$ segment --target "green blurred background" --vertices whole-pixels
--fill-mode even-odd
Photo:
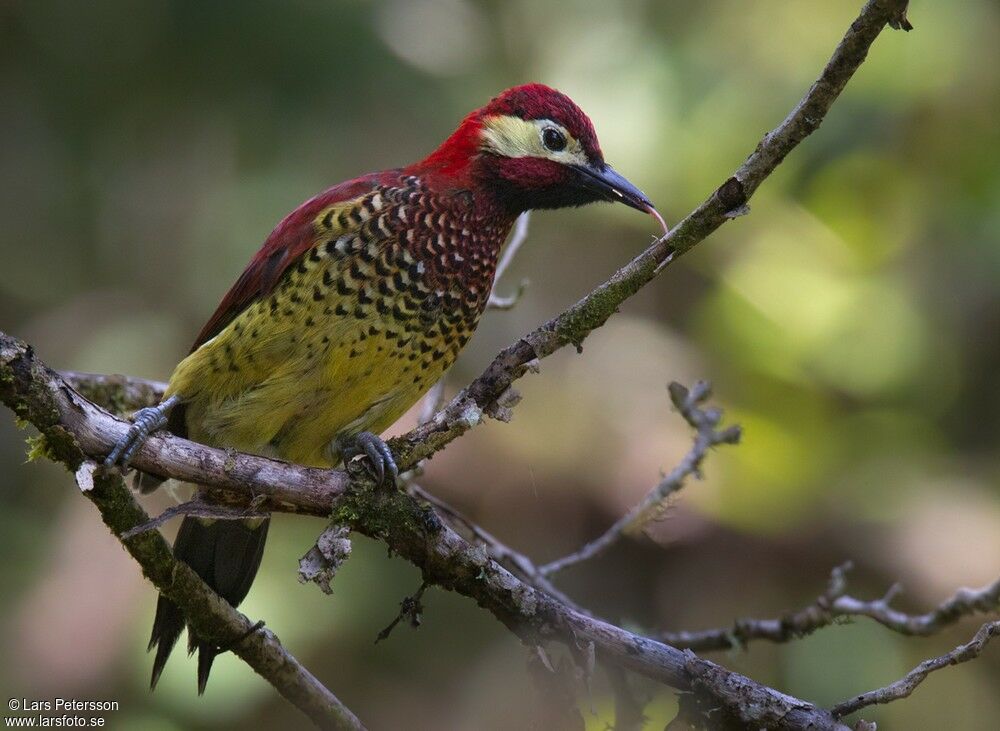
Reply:
[[[514,423],[481,426],[433,460],[422,482],[500,537],[540,560],[554,558],[597,534],[639,498],[687,450],[690,435],[667,401],[666,382],[710,378],[728,417],[746,428],[743,445],[719,450],[648,540],[632,540],[559,580],[582,603],[633,628],[694,629],[729,623],[737,616],[774,616],[815,598],[833,564],[854,558],[853,592],[874,597],[900,579],[902,608],[925,610],[961,585],[982,586],[1000,573],[1000,125],[1000,9],[993,0],[915,1],[910,10],[914,33],[886,32],[821,128],[762,186],[750,216],[728,225],[636,297],[577,354],[560,352],[524,383]],[[538,79],[568,92],[595,121],[608,160],[644,189],[673,223],[718,185],[805,91],[858,11],[860,0],[562,2],[438,0],[379,2],[1,1],[0,15],[0,328],[27,339],[53,367],[166,378],[216,303],[279,218],[317,190],[362,172],[407,163],[429,152],[468,111],[509,85]],[[303,718],[231,654],[218,659],[206,697],[195,697],[195,666],[178,652],[152,696],[145,645],[156,595],[61,468],[25,462],[24,433],[0,416],[0,687],[7,696],[116,699],[112,728],[187,729],[305,726]],[[432,589],[419,632],[402,627],[377,647],[372,640],[420,582],[416,570],[361,537],[330,598],[296,580],[296,561],[324,526],[319,520],[277,518],[258,582],[245,605],[374,729],[509,729],[530,727],[536,713],[523,647],[473,602]],[[449,379],[451,392],[474,376],[499,348],[574,301],[649,243],[652,221],[622,206],[535,214],[529,239],[500,292],[529,276],[532,284],[515,311],[490,313]],[[868,621],[856,621],[782,647],[764,643],[714,659],[788,692],[826,705],[886,682],[971,636],[974,620],[932,639],[903,639]],[[891,729],[1000,728],[1000,650],[935,675],[911,699],[864,713]],[[600,676],[582,707],[590,729],[604,729],[612,705]],[[649,698],[650,728],[661,728],[675,702],[666,690],[637,683]],[[153,512],[169,504],[158,494],[147,501]]]

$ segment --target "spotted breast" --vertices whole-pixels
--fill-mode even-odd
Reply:
[[[363,431],[381,432],[411,406],[449,368],[475,329],[489,297],[498,251],[513,222],[509,216],[492,216],[484,222],[470,195],[437,195],[416,176],[401,175],[361,196],[323,208],[313,221],[314,243],[283,276],[270,296],[253,303],[179,365],[169,389],[187,395],[187,422],[195,427],[190,436],[198,441],[278,456],[303,464],[326,466],[339,462],[338,439]],[[226,388],[219,389],[216,377],[211,391],[198,389],[204,369],[228,374]]]

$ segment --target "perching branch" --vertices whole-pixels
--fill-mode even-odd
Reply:
[[[594,557],[609,548],[626,534],[639,532],[664,509],[670,497],[682,488],[687,477],[699,474],[700,466],[711,448],[720,444],[737,444],[741,434],[739,426],[732,426],[720,431],[717,427],[723,414],[717,409],[703,409],[699,407],[710,396],[710,385],[700,380],[690,391],[676,382],[670,384],[669,391],[672,402],[684,419],[697,433],[691,449],[677,466],[666,475],[641,501],[598,538],[588,543],[576,552],[542,566],[539,570],[543,576],[549,576],[566,568]]]
[[[498,561],[524,581],[577,609],[582,609],[550,582],[530,558],[507,545],[444,501],[408,479],[404,482],[413,496],[434,506],[451,527],[472,542],[483,546]],[[108,376],[71,371],[64,371],[59,374],[80,393],[120,415],[158,403],[166,387],[165,383],[136,377]],[[322,491],[333,500],[347,488],[340,471],[331,471],[328,483],[323,486],[310,479],[302,481],[311,489]],[[197,509],[189,503],[170,509],[136,530],[145,530],[156,527],[177,514],[184,514]],[[230,467],[232,473],[248,474],[259,468],[256,459],[250,459],[247,464],[233,462]],[[180,466],[171,458],[173,454],[168,447],[164,462],[172,467]],[[418,419],[419,424],[434,416],[425,408]],[[431,403],[437,402],[443,381],[435,385],[437,396]],[[282,492],[274,493],[274,499],[281,500]],[[171,434],[159,435],[172,441]],[[177,453],[178,459],[184,459],[182,451]],[[243,456],[234,454],[234,460]]]
[[[761,685],[694,655],[596,619],[520,580],[442,522],[432,508],[403,493],[382,490],[343,471],[303,468],[254,456],[205,447],[168,434],[156,434],[141,448],[133,462],[141,470],[206,486],[205,496],[215,502],[270,511],[320,515],[385,542],[391,549],[420,568],[425,582],[441,585],[474,599],[532,647],[552,639],[573,647],[588,647],[599,659],[704,698],[716,718],[744,726],[790,729],[845,729],[830,712]],[[816,82],[788,117],[766,136],[738,170],[681,223],[575,305],[501,352],[486,371],[429,421],[390,443],[403,470],[425,459],[481,421],[483,415],[510,416],[512,384],[544,358],[571,343],[579,348],[590,332],[604,324],[619,306],[668,266],[729,219],[746,213],[746,201],[792,149],[817,128],[887,22],[903,25],[906,0],[868,0]],[[0,396],[19,415],[41,429],[47,455],[76,470],[85,458],[103,457],[128,426],[74,392],[59,376],[37,361],[23,344],[0,333]],[[157,586],[190,613],[198,633],[224,646],[237,640],[234,650],[263,674],[271,668],[259,655],[270,633],[252,633],[247,637],[217,628],[214,606],[223,603],[183,565],[175,563],[159,535],[144,533],[126,541],[126,547],[157,545],[156,556],[134,552]],[[105,518],[118,535],[148,519],[136,506],[117,477]],[[310,676],[299,678],[302,708],[319,699],[320,710],[346,724],[353,716]],[[277,672],[264,676],[289,695],[296,693]],[[230,608],[244,633],[254,625]],[[281,667],[304,672],[283,654]]]
[[[431,507],[404,493],[376,487],[360,475],[355,479],[338,470],[318,470],[207,447],[167,434],[157,434],[136,454],[136,467],[167,476],[199,482],[208,498],[222,503],[247,506],[251,501],[258,510],[318,515],[382,541],[421,570],[424,582],[459,592],[475,600],[532,648],[552,640],[574,647],[592,647],[596,660],[632,671],[672,687],[702,695],[717,712],[747,726],[783,729],[846,730],[829,712],[769,688],[698,657],[592,617],[522,581],[493,560],[482,546],[470,544],[442,522]],[[42,431],[44,454],[77,470],[83,455],[104,455],[129,426],[80,396],[59,375],[37,360],[28,346],[0,332],[0,399]],[[153,542],[158,546],[157,561],[169,561],[169,567],[157,569],[151,557],[134,553],[156,586],[191,614],[193,624],[200,634],[224,647],[242,635],[217,629],[213,606],[222,611],[229,606],[210,591],[185,565],[174,562],[165,541],[155,532],[145,532],[126,542],[128,548]],[[136,505],[115,472],[115,498],[108,504],[106,517],[118,535],[149,520],[137,505],[122,518],[122,504]],[[234,646],[234,651],[264,674],[271,668],[252,654],[270,634],[254,633]],[[282,690],[285,678],[264,675]],[[207,592],[214,605],[193,598]],[[243,617],[241,627],[244,633],[254,626]],[[184,576],[183,592],[173,583]],[[103,480],[103,469],[94,476]]]
[[[127,532],[149,521],[149,517],[136,501],[118,471],[105,471],[92,460],[97,454],[80,438],[82,425],[94,412],[104,419],[112,418],[82,397],[35,359],[31,349],[0,332],[0,398],[20,418],[33,424],[41,433],[35,451],[73,471],[81,493],[96,505],[105,523],[142,568],[144,574],[159,591],[180,606],[196,633],[221,649],[233,651],[322,729],[363,729],[362,722],[284,648],[273,633],[258,626],[216,594],[189,566],[174,559],[170,546],[158,531],[146,531],[126,539]],[[145,391],[136,388],[139,382],[120,383],[112,403]],[[79,420],[66,419],[68,411],[75,412]],[[111,446],[105,442],[100,449],[106,452]]]
[[[900,588],[896,584],[880,599],[866,601],[847,595],[847,573],[853,566],[848,562],[833,569],[826,590],[808,606],[774,619],[739,619],[732,627],[690,632],[663,632],[658,635],[659,639],[674,646],[700,651],[711,650],[724,650],[744,646],[752,640],[767,640],[775,642],[785,642],[800,638],[845,618],[868,617],[894,631],[904,635],[929,636],[975,613],[1000,612],[1000,579],[978,590],[963,588],[926,614],[909,615],[889,606]]]
[[[727,649],[754,639],[786,641],[802,636],[834,622],[840,617],[867,616],[902,634],[929,635],[973,613],[996,611],[1000,605],[1000,580],[980,589],[961,589],[931,611],[921,615],[908,615],[892,608],[889,603],[899,590],[894,587],[881,599],[867,601],[848,596],[846,592],[846,573],[851,565],[846,564],[833,570],[828,587],[817,600],[805,608],[780,619],[770,620],[740,620],[732,629],[687,633],[671,633],[660,636],[670,644],[697,649]],[[884,702],[908,695],[929,672],[951,663],[968,660],[978,655],[987,642],[977,635],[977,639],[947,655],[922,664],[903,680],[838,706],[844,715],[881,698]],[[514,568],[528,577],[527,582],[537,586],[531,578],[543,580],[531,560],[507,547],[487,532],[436,498],[411,483],[410,489],[417,495],[433,502],[452,521],[463,524],[476,539],[483,542],[497,560],[514,563]],[[162,384],[138,381],[153,390],[153,401]],[[434,519],[423,513],[422,518],[431,531],[435,528]],[[87,378],[73,373],[73,380],[84,383]],[[290,511],[298,511],[298,506],[285,506]],[[330,499],[337,500],[340,493],[333,492]],[[354,511],[343,508],[341,516]],[[482,561],[483,557],[474,555],[473,561]],[[477,547],[468,547],[475,553]],[[303,469],[289,466],[291,470]]]

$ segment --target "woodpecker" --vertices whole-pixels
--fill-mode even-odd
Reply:
[[[646,196],[605,162],[592,122],[569,97],[540,83],[510,88],[464,118],[456,130],[426,158],[407,167],[368,174],[337,185],[303,203],[278,224],[199,333],[189,355],[175,368],[161,404],[138,411],[128,432],[107,457],[106,464],[125,467],[152,431],[162,428],[195,441],[319,467],[332,467],[360,456],[379,482],[394,482],[398,471],[391,452],[377,435],[393,423],[441,377],[470,338],[489,299],[499,252],[517,216],[528,210],[578,206],[598,201],[620,202],[662,220]],[[185,517],[174,544],[174,556],[190,565],[219,595],[235,607],[246,597],[260,563],[270,519],[235,521]],[[156,649],[150,685],[153,689],[186,622],[180,608],[160,595],[148,649]],[[189,653],[198,650],[198,692],[203,694],[217,649],[189,630]],[[162,478],[141,475],[141,486],[155,486]]]

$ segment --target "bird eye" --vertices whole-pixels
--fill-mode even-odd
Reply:
[[[550,151],[557,152],[564,150],[566,146],[567,142],[565,135],[560,131],[552,127],[545,127],[542,132],[542,141],[544,146]]]

